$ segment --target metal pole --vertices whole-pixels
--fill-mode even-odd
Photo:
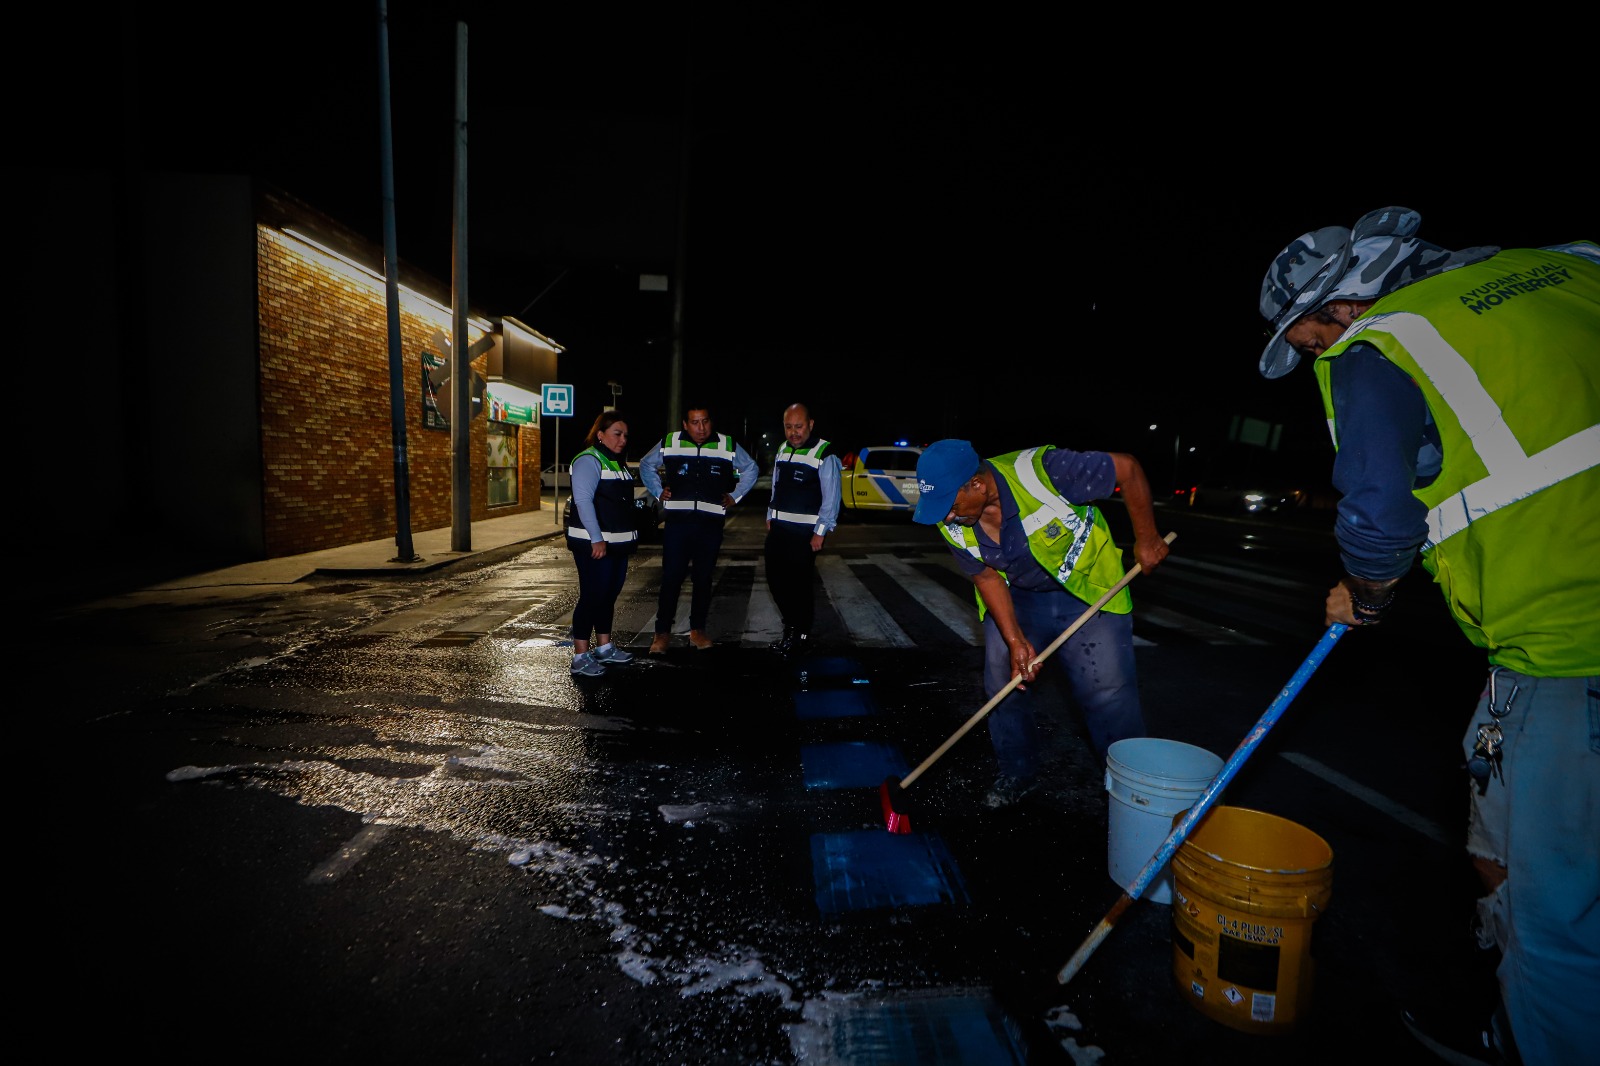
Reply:
[[[410,525],[409,478],[404,380],[398,290],[399,262],[397,252],[390,103],[390,82],[386,0],[378,0],[381,143],[381,177],[387,317],[387,339],[390,373],[391,424],[396,514],[396,556],[392,562],[410,562],[419,558],[414,549]]]
[[[472,376],[467,336],[468,303],[467,284],[467,25],[461,21],[457,26],[456,73],[456,115],[453,141],[455,168],[453,233],[454,243],[452,278],[453,296],[452,392],[451,431],[452,472],[452,551],[471,551],[471,428]]]
[[[670,430],[681,418],[684,352],[683,347],[683,327],[687,255],[690,145],[691,139],[691,106],[690,47],[693,37],[686,31],[683,94],[683,114],[681,124],[679,203],[678,207],[676,263],[675,276],[671,282],[673,293],[672,332],[672,351],[668,392],[668,409],[664,425]]]

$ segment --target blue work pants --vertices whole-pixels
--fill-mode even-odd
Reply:
[[[1070,691],[1077,704],[1092,747],[1102,761],[1114,741],[1146,734],[1136,675],[1131,614],[1096,613],[1041,665],[1036,680],[1014,690],[987,715],[990,738],[1001,773],[1029,780],[1037,775],[1040,737],[1036,719],[1039,685],[1053,681]],[[1019,627],[1039,654],[1091,606],[1064,590],[1039,592],[1011,588],[1011,595]],[[986,652],[984,683],[986,695],[991,698],[1012,679],[1010,651],[990,614],[984,621]]]

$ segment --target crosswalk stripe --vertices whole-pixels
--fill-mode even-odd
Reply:
[[[643,598],[632,598],[625,595],[617,601],[613,622],[614,635],[637,633],[635,639],[624,646],[639,642],[647,647],[654,634],[654,622],[657,611],[657,598],[653,595]],[[659,588],[659,575],[646,573],[661,568],[660,554],[644,555],[636,554],[630,562],[627,586],[655,584]],[[565,614],[564,623],[570,628],[571,610]],[[681,629],[687,630],[686,614],[681,621]]]
[[[1212,624],[1204,623],[1183,614],[1157,606],[1145,604],[1136,599],[1134,605],[1134,619],[1163,628],[1188,633],[1213,645],[1267,645],[1267,641],[1239,632]],[[1135,645],[1153,643],[1136,637]]]
[[[893,619],[844,561],[835,556],[822,556],[817,559],[817,568],[830,601],[846,627],[854,643],[860,647],[913,647],[914,643]]]
[[[479,590],[469,590],[433,598],[415,607],[387,615],[369,625],[362,627],[363,632],[374,634],[399,633],[431,623],[443,623],[448,628],[450,617],[460,612],[470,612],[482,607],[483,595]]]
[[[966,646],[982,647],[983,629],[971,600],[930,572],[926,563],[942,563],[945,556],[930,554],[911,558],[885,551],[850,557],[826,554],[818,557],[818,571],[825,590],[817,610],[831,613],[856,646],[876,648],[912,648],[942,637],[929,627],[929,614]],[[545,630],[571,629],[571,607],[554,617],[550,612],[575,591],[569,562],[543,568],[538,576],[527,573],[449,593],[375,620],[362,631],[387,637],[470,630],[481,635],[526,615]],[[764,647],[781,633],[782,623],[766,581],[764,561],[759,555],[731,555],[718,561],[717,586],[709,628],[720,642]],[[1144,631],[1133,640],[1140,647],[1162,642],[1164,633],[1214,645],[1257,645],[1271,643],[1264,635],[1242,631],[1229,620],[1250,605],[1237,604],[1223,619],[1190,613],[1185,587],[1196,573],[1227,573],[1224,567],[1209,565],[1179,569],[1158,601],[1135,595],[1135,621]],[[659,552],[645,550],[635,556],[612,623],[616,640],[628,647],[647,646],[653,634],[662,560]],[[1243,586],[1235,581],[1233,598],[1261,596],[1270,601],[1273,588],[1291,588],[1289,580],[1242,570]],[[891,583],[927,611],[897,621],[899,595],[881,602],[872,590]],[[686,631],[690,586],[686,581],[674,630],[680,638]],[[1276,606],[1268,603],[1250,609],[1270,618]]]
[[[933,614],[941,622],[969,645],[978,646],[984,642],[981,625],[977,619],[976,600],[970,597],[961,598],[895,556],[869,553],[867,560],[880,568]]]
[[[781,616],[772,598],[766,580],[764,567],[758,567],[754,573],[751,591],[747,601],[744,623],[744,642],[766,645],[782,635]]]

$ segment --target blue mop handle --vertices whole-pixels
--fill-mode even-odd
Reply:
[[[1058,983],[1066,984],[1109,932],[1116,918],[1127,905],[1140,897],[1186,839],[1195,824],[1208,813],[1217,796],[1231,781],[1247,758],[1251,755],[1347,629],[1347,624],[1331,624],[1322,637],[1199,798],[1185,813],[1111,911],[1058,974]]]

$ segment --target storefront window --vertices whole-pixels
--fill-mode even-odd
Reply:
[[[489,421],[487,443],[488,506],[492,507],[516,504],[519,500],[519,443],[518,426],[512,423]]]

